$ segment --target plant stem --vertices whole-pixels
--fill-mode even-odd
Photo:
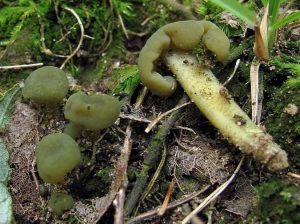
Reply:
[[[289,166],[288,164],[286,152],[280,148],[281,147],[272,141],[272,137],[255,125],[248,116],[233,100],[225,87],[221,85],[213,74],[209,69],[201,67],[195,57],[185,52],[175,51],[175,50],[165,56],[166,61],[168,66],[174,74],[179,82],[191,99],[197,106],[200,110],[207,118],[223,135],[230,142],[236,146],[244,153],[252,156],[258,161],[266,165],[272,171],[283,169]]]
[[[167,120],[162,123],[159,127],[158,131],[152,138],[146,150],[146,157],[145,157],[142,169],[139,174],[132,190],[128,196],[125,206],[125,210],[128,216],[130,215],[137,204],[148,182],[149,176],[149,171],[154,167],[156,167],[158,161],[160,160],[161,150],[164,144],[166,138],[175,121],[177,121],[181,114],[181,109],[175,111],[169,116]],[[179,101],[178,105],[183,105],[181,104],[188,102],[188,98],[185,94]]]

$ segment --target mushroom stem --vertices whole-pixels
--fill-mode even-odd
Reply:
[[[74,139],[76,139],[84,129],[81,125],[76,124],[73,122],[71,122],[67,124],[63,132],[66,134],[67,134],[73,138]]]
[[[287,155],[285,151],[280,148],[280,146],[273,142],[271,136],[266,133],[253,123],[246,113],[237,105],[231,97],[226,88],[220,83],[209,69],[201,67],[195,57],[185,52],[175,50],[165,55],[165,59],[168,66],[174,74],[178,81],[194,103],[196,104],[199,109],[207,118],[223,135],[227,139],[236,146],[244,153],[252,156],[257,160],[264,164],[271,170],[279,170],[288,167]]]

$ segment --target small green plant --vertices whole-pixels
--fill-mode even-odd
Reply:
[[[265,13],[267,16],[267,25],[264,29],[266,42],[264,43],[266,49],[270,50],[274,45],[277,30],[294,21],[300,18],[300,11],[297,11],[290,14],[286,14],[287,9],[290,4],[285,0],[261,0],[263,5],[266,10]],[[233,14],[234,15],[251,26],[258,27],[261,22],[257,21],[258,12],[242,4],[235,0],[229,0],[225,1],[223,0],[210,0],[212,2]],[[280,6],[285,3],[287,4],[283,13],[280,13]],[[263,18],[262,21],[263,23]]]
[[[299,223],[300,219],[300,215],[299,211],[300,207],[300,201],[299,184],[294,183],[290,183],[286,181],[282,180],[274,180],[261,184],[255,188],[258,196],[258,204],[254,214],[256,217],[256,223]]]

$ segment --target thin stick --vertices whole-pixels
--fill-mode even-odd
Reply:
[[[228,79],[223,83],[223,86],[226,86],[232,79],[236,73],[237,69],[238,68],[240,63],[240,59],[237,59],[234,69],[232,73]]]
[[[125,119],[127,119],[140,122],[146,123],[150,123],[151,121],[145,118],[138,117],[134,115],[128,114],[120,113],[119,117]]]
[[[149,133],[151,130],[161,119],[174,111],[178,110],[179,109],[192,103],[193,102],[189,102],[185,103],[181,105],[177,106],[174,108],[166,112],[161,114],[150,123],[145,130],[146,133]]]
[[[78,23],[81,31],[81,34],[79,42],[76,48],[66,59],[61,66],[60,69],[63,69],[68,61],[72,58],[74,57],[74,56],[79,50],[83,42],[84,36],[84,28],[81,20],[77,13],[72,9],[68,7],[63,8],[65,9],[73,14],[77,20]]]
[[[45,65],[42,63],[35,63],[33,64],[26,64],[18,65],[4,66],[0,66],[0,70],[3,70],[16,69],[28,68],[35,67],[39,67]]]
[[[129,39],[128,33],[125,26],[122,18],[119,12],[116,10],[117,12],[118,17],[123,31],[125,35],[126,39]]]
[[[162,216],[165,212],[169,203],[169,201],[175,187],[176,182],[175,178],[173,179],[172,179],[171,183],[168,188],[167,192],[161,207],[159,208],[158,213],[159,216]]]
[[[295,173],[289,172],[286,174],[289,176],[297,179],[300,180],[300,175]]]
[[[109,129],[106,129],[104,133],[97,139],[93,146],[92,155],[89,163],[87,164],[90,165],[94,164],[94,163],[96,159],[96,152],[97,150],[96,145],[99,144],[99,143],[104,137],[108,132]]]
[[[126,188],[124,185],[119,191],[116,198],[113,202],[113,204],[115,208],[116,211],[114,217],[114,224],[123,224],[124,222],[124,208],[125,194]]]
[[[257,124],[258,123],[260,122],[260,118],[261,112],[260,108],[259,91],[259,72],[260,62],[259,62],[254,59],[251,64],[250,71],[251,90],[251,95],[252,113],[252,121]]]
[[[167,152],[165,144],[164,145],[162,155],[162,157],[157,169],[156,170],[143,193],[140,200],[139,201],[137,207],[136,205],[135,213],[133,214],[137,214],[138,211],[141,203],[142,203],[149,194],[151,190],[156,182],[157,178],[158,178],[161,171],[165,163],[166,158],[167,154]]]
[[[171,203],[167,206],[166,211],[172,209],[173,209],[185,203],[189,202],[189,201],[203,193],[210,188],[211,185],[207,185],[198,191],[190,194],[191,195],[184,196],[180,199]],[[159,207],[157,207],[147,212],[133,218],[128,221],[127,224],[141,223],[146,220],[149,219],[159,216],[157,214]]]
[[[40,31],[41,39],[40,37],[42,51],[47,55],[61,58],[66,58],[69,56],[65,55],[62,55],[53,53],[49,48],[48,49],[45,43],[45,30],[44,23],[43,23],[40,15],[38,13],[37,16],[40,26]]]
[[[200,212],[209,204],[213,201],[226,189],[236,176],[240,169],[243,162],[245,158],[245,156],[243,156],[233,174],[229,179],[214,191],[205,199],[202,202],[199,206],[195,209],[187,216],[186,216],[182,222],[182,224],[186,224],[193,216]]]
[[[121,154],[118,159],[115,166],[115,173],[109,191],[108,197],[104,197],[101,199],[106,201],[98,204],[102,207],[95,207],[98,211],[97,217],[94,221],[96,224],[101,218],[115,199],[117,194],[124,194],[124,198],[125,196],[126,186],[128,181],[127,178],[127,170],[129,158],[131,153],[132,145],[132,141],[131,137],[133,129],[131,125],[132,121],[129,121],[126,130],[126,136],[124,140],[123,146],[121,150]],[[124,213],[124,207],[125,197],[123,201],[122,197],[118,202],[118,209],[116,209],[117,213],[115,217],[118,221],[123,222],[122,218]],[[133,110],[138,110],[142,103],[148,90],[144,87],[136,102]],[[120,192],[123,190],[124,188],[124,192]]]
[[[141,198],[140,202],[142,202],[147,197],[155,183],[164,165],[166,160],[167,152],[165,144],[164,145],[162,155],[162,157],[157,169],[156,170],[148,185],[145,190]]]

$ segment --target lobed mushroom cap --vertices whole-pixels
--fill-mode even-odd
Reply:
[[[112,96],[101,94],[87,95],[81,91],[70,96],[66,103],[65,109],[64,113],[66,118],[77,125],[82,127],[83,129],[92,130],[99,130],[107,128],[111,126],[115,122],[118,117],[121,110],[121,105],[118,99]]]
[[[63,214],[63,212],[70,209],[74,206],[74,202],[73,198],[69,195],[64,193],[53,193],[50,198],[48,205],[52,210],[55,214],[59,215]]]
[[[60,102],[66,95],[68,91],[69,87],[68,80],[64,71],[56,67],[52,66],[44,66],[34,71],[29,75],[25,81],[25,84],[22,92],[24,97],[24,98],[33,100],[34,102],[42,104],[54,104]]]
[[[36,152],[37,166],[39,175],[45,182],[54,184],[63,182],[65,175],[79,164],[81,160],[80,150],[78,145],[69,135],[61,133],[56,133],[45,136],[37,145]]]

